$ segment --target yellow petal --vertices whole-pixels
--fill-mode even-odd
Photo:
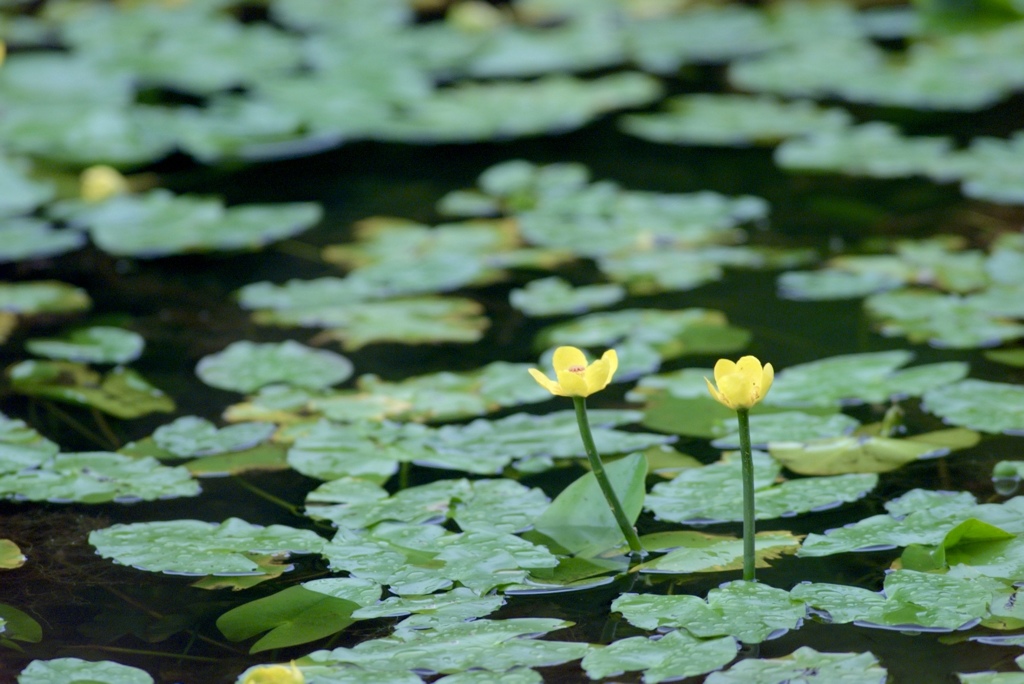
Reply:
[[[766,363],[763,369],[762,382],[760,392],[760,397],[763,398],[768,392],[773,383],[774,375],[774,370],[771,363]]]
[[[718,382],[718,388],[721,393],[728,401],[728,405],[732,408],[748,408],[752,405],[751,398],[751,386],[741,373],[734,373],[732,374],[723,376]]]
[[[560,385],[566,396],[576,396],[585,397],[592,393],[593,390],[589,389],[586,381],[583,376],[567,370],[556,370],[556,374]]]
[[[710,393],[715,400],[729,408],[734,408],[728,401],[706,377],[704,377],[706,382]]]
[[[736,364],[730,360],[722,358],[717,361],[714,368],[714,375],[716,384],[721,388],[721,378],[736,372]]]
[[[736,365],[737,372],[741,374],[752,383],[755,382],[760,386],[762,375],[762,366],[760,361],[754,356],[745,356],[740,358]]]
[[[604,386],[608,385],[613,377],[618,367],[618,360],[616,351],[613,349],[608,349],[602,356],[601,360],[608,364],[609,369],[607,381]]]
[[[554,353],[553,360],[553,366],[556,372],[560,371],[564,371],[572,367],[587,367],[587,362],[586,357],[580,349],[569,346],[563,346],[557,348]]]
[[[87,202],[100,202],[116,195],[126,193],[129,189],[128,182],[122,174],[112,167],[104,165],[97,165],[85,169],[80,176],[80,197]]]
[[[557,396],[568,396],[557,382],[553,381],[538,370],[532,368],[528,370],[531,375],[540,385],[553,394]]]
[[[584,376],[585,383],[588,389],[588,394],[603,390],[609,383],[611,375],[608,362],[602,358],[587,367]]]

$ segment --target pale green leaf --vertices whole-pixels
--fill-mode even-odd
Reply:
[[[60,338],[34,338],[26,341],[26,347],[31,353],[48,358],[93,363],[125,364],[137,359],[142,353],[145,343],[144,338],[137,333],[119,328],[106,326],[96,326],[71,331]]]
[[[202,358],[196,366],[196,373],[204,383],[217,388],[249,393],[270,384],[281,383],[309,389],[326,388],[342,382],[352,375],[353,367],[347,358],[330,351],[314,349],[290,340],[279,343],[259,343],[243,340],[231,344],[222,351]]]
[[[684,630],[675,630],[654,639],[638,636],[620,640],[602,648],[589,651],[581,664],[591,679],[603,679],[630,671],[642,671],[644,684],[655,684],[703,674],[720,668],[735,659],[738,646],[735,639],[729,636],[712,639],[700,639],[692,636]]]
[[[714,672],[706,680],[707,684],[775,684],[786,681],[798,681],[811,684],[815,682],[834,684],[883,684],[887,679],[887,673],[872,653],[822,653],[804,645],[788,656],[772,659],[748,659],[740,661],[724,672]]]

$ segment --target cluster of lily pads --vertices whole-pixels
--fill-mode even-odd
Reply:
[[[743,568],[743,541],[727,533],[744,515],[734,413],[707,394],[708,368],[679,365],[746,350],[753,336],[716,309],[637,307],[627,298],[693,290],[726,277],[728,269],[795,269],[818,263],[813,250],[748,244],[748,225],[768,222],[769,206],[761,197],[639,191],[593,178],[583,164],[512,160],[484,170],[476,186],[439,197],[437,226],[384,216],[358,222],[349,241],[321,246],[318,257],[338,275],[246,284],[234,296],[257,324],[285,328],[298,341],[237,340],[197,361],[194,374],[209,388],[240,394],[217,418],[181,414],[121,445],[105,421],[175,413],[176,401],[130,366],[146,352],[146,339],[128,328],[87,320],[94,303],[86,290],[55,279],[0,283],[0,338],[24,332],[23,355],[5,371],[10,390],[57,414],[67,404],[93,422],[77,424],[98,450],[68,453],[25,416],[0,415],[0,498],[16,502],[119,504],[203,496],[204,478],[228,475],[283,507],[295,525],[185,519],[111,524],[88,536],[99,557],[140,571],[190,577],[194,590],[262,590],[216,616],[218,634],[258,654],[285,648],[298,657],[288,665],[258,665],[238,674],[238,682],[442,682],[541,683],[540,669],[576,661],[590,680],[635,672],[651,683],[707,674],[708,682],[884,681],[886,670],[871,653],[824,653],[805,646],[782,658],[736,658],[738,650],[814,622],[913,632],[955,632],[982,643],[1019,647],[1024,617],[1017,586],[1024,578],[1024,497],[981,503],[971,494],[913,489],[884,503],[886,512],[831,530],[824,512],[877,493],[882,474],[973,447],[987,435],[1021,435],[1024,386],[974,378],[961,360],[913,365],[909,349],[837,356],[784,367],[749,417],[756,519],[798,517],[808,536],[776,528],[754,538],[757,567],[841,554],[902,550],[889,570],[856,585],[807,581],[787,587],[731,580],[702,595],[675,591],[690,578]],[[636,71],[592,74],[625,66],[667,77],[688,65],[729,63],[728,83],[751,92],[928,109],[977,111],[1024,87],[1021,22],[999,24],[985,32],[932,36],[927,14],[904,9],[861,12],[839,3],[696,7],[623,0],[519,0],[501,10],[478,2],[454,3],[445,13],[405,0],[51,2],[0,16],[0,38],[11,48],[0,73],[0,262],[49,269],[47,260],[92,247],[118,258],[155,259],[185,252],[253,250],[299,234],[324,219],[317,203],[232,206],[118,177],[112,194],[73,196],[79,169],[101,163],[133,171],[181,152],[204,164],[305,155],[352,141],[465,142],[570,131],[609,111],[649,105],[662,95],[658,77]],[[706,145],[780,144],[774,157],[782,168],[960,182],[967,197],[1021,204],[1020,139],[977,138],[961,150],[948,138],[906,138],[897,128],[801,100],[699,95],[670,100],[668,112],[623,116],[622,130],[654,141]],[[790,271],[778,277],[781,296],[804,300],[861,297],[882,334],[957,349],[1009,344],[1023,337],[1024,240],[1006,233],[979,250],[951,237],[894,242],[881,253],[836,256],[814,271]],[[623,405],[589,412],[613,487],[646,555],[632,559],[592,472],[556,492],[532,485],[542,473],[568,474],[586,454],[572,410],[533,413],[550,395],[527,375],[561,345],[618,352],[617,383],[631,383]],[[493,361],[477,368],[381,379],[343,356],[374,344],[477,343],[488,333],[490,313],[475,292],[525,272],[532,278],[509,292],[509,305],[525,318],[542,319],[533,341],[538,363]],[[524,597],[599,590],[611,591],[628,635],[595,643],[567,637],[568,619],[503,616]],[[61,658],[29,662],[18,682],[83,681],[147,684],[150,674],[115,662]],[[25,606],[0,605],[0,646],[21,649],[47,635]],[[292,470],[313,481],[300,505],[261,491],[247,476]],[[328,640],[364,620],[388,632],[341,648]],[[34,560],[11,540],[0,538],[0,570],[15,571]],[[948,427],[920,432],[900,422],[902,402]],[[34,322],[78,319],[60,336],[32,336]],[[1024,673],[960,674],[964,683],[1022,681]],[[593,264],[596,283],[567,280],[567,265]],[[1012,460],[996,467],[999,478],[1020,479],[1024,467]],[[674,449],[676,443],[722,456],[711,463]],[[1012,348],[990,358],[1024,366]],[[876,40],[908,44],[896,55]]]

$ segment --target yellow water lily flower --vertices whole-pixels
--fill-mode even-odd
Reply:
[[[770,363],[763,365],[755,356],[744,356],[736,362],[721,358],[714,367],[715,385],[705,377],[710,393],[716,401],[732,409],[748,409],[761,401],[768,392],[773,382],[774,370]]]
[[[588,364],[585,355],[580,349],[569,346],[562,346],[555,350],[553,360],[557,381],[553,381],[537,369],[529,369],[530,374],[543,387],[555,395],[571,397],[586,397],[608,386],[618,366],[616,350],[607,350],[598,361]]]
[[[257,667],[249,671],[242,684],[305,684],[304,674],[295,666],[294,661],[287,666],[281,665],[266,665]]]
[[[127,180],[119,171],[112,167],[104,165],[96,165],[85,169],[80,176],[80,197],[87,202],[100,202],[118,194],[122,194],[128,192],[130,188]]]

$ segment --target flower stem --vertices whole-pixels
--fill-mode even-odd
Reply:
[[[740,444],[743,497],[743,579],[747,581],[755,581],[755,517],[754,494],[754,472],[750,438],[749,419],[749,410],[744,408],[737,408]]]
[[[596,478],[600,488],[633,554],[643,554],[643,549],[638,536],[627,516],[609,480],[595,445],[587,417],[585,397],[573,396],[573,400],[579,429],[591,469]]]

